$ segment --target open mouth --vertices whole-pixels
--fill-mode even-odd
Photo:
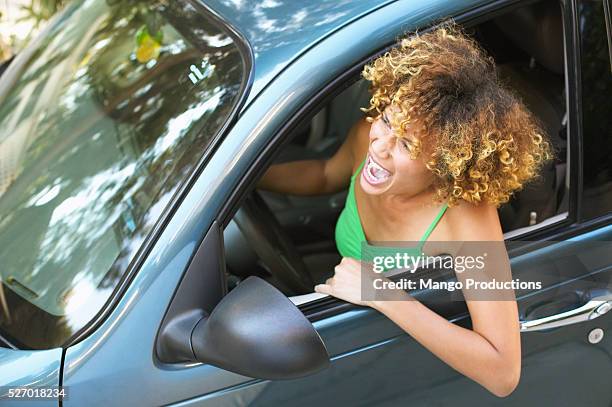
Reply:
[[[377,185],[383,183],[389,179],[392,174],[387,170],[379,164],[373,160],[369,153],[367,159],[364,169],[363,174],[367,182],[373,185]]]

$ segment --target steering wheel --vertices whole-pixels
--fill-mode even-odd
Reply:
[[[249,194],[236,214],[234,220],[253,250],[267,267],[272,276],[297,294],[303,294],[312,292],[314,284],[305,264],[296,247],[291,240],[258,192],[254,190]]]

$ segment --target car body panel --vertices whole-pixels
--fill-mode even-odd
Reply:
[[[7,401],[2,399],[7,392],[6,387],[26,387],[30,388],[39,387],[57,387],[60,383],[60,375],[62,356],[62,348],[46,350],[20,350],[4,348],[0,348],[0,385],[5,387],[4,391],[0,392],[0,404]],[[18,402],[20,406],[58,406],[58,399],[35,400],[29,399],[25,399]]]

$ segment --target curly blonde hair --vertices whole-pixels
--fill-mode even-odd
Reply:
[[[392,124],[395,136],[403,137],[408,123],[416,122],[426,129],[423,136],[415,140],[408,140],[411,155],[414,159],[423,151],[427,150],[426,165],[437,176],[434,182],[437,200],[446,201],[452,206],[463,200],[472,203],[486,202],[498,206],[508,201],[514,192],[522,189],[525,183],[535,178],[545,162],[553,158],[553,152],[547,137],[537,119],[514,94],[499,83],[493,59],[489,56],[451,20],[431,32],[402,39],[397,46],[364,67],[362,74],[370,83],[371,98],[369,108],[361,109],[370,116],[366,119],[371,122],[379,118],[388,105],[399,107]]]

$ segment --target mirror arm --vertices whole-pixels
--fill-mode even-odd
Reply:
[[[207,317],[227,292],[224,276],[225,264],[222,232],[218,223],[214,221],[200,245],[186,270],[165,314],[156,341],[156,353],[160,361],[166,363],[193,362],[197,361],[192,345],[192,335],[198,323]]]

